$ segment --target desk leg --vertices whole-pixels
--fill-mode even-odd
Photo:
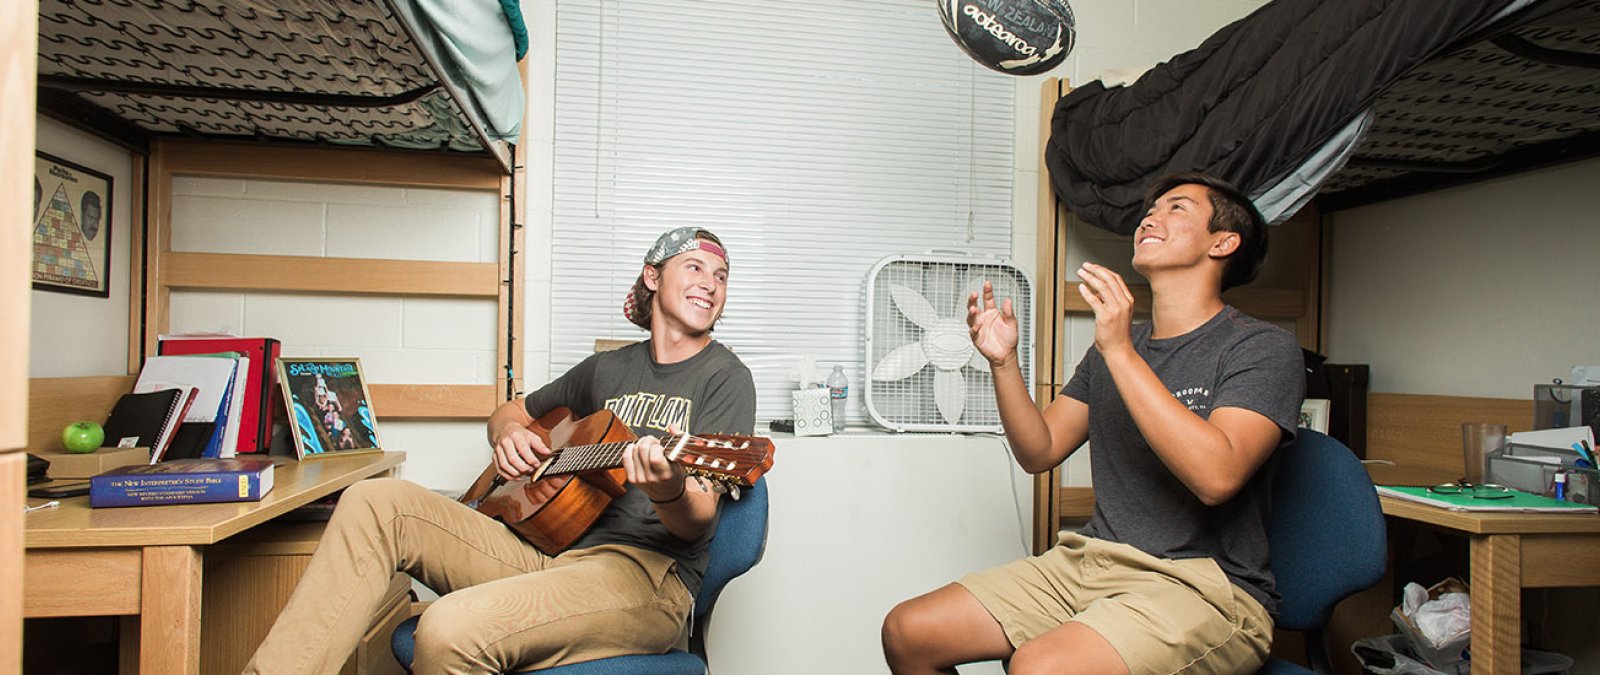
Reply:
[[[200,548],[188,546],[158,546],[144,548],[142,596],[139,649],[140,672],[182,675],[199,675],[202,584],[202,556]]]
[[[1490,675],[1520,673],[1521,537],[1516,535],[1474,536],[1471,540],[1471,654],[1475,672]]]

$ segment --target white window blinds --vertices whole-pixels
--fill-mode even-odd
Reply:
[[[870,266],[883,256],[936,249],[1005,256],[1011,251],[1014,80],[976,66],[945,34],[933,6],[925,0],[823,0],[801,3],[762,0],[562,0],[558,1],[552,266],[551,375],[558,375],[592,353],[595,338],[644,339],[647,335],[621,318],[620,306],[654,237],[673,226],[700,225],[722,237],[732,259],[727,308],[714,336],[734,350],[753,371],[759,393],[758,420],[790,417],[791,372],[805,355],[815,358],[821,379],[834,363],[844,364],[852,388],[848,415],[854,426],[866,420],[857,392],[863,380],[863,290]]]

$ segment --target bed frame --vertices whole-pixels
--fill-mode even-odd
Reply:
[[[135,374],[169,324],[170,295],[173,290],[285,291],[355,295],[436,296],[494,299],[497,303],[497,379],[492,385],[373,384],[374,408],[388,419],[478,419],[522,389],[522,303],[517,301],[522,269],[524,207],[515,197],[523,166],[520,144],[507,144],[466,101],[472,97],[444,65],[433,61],[408,0],[340,5],[307,0],[278,4],[271,13],[221,3],[204,9],[181,4],[160,6],[163,25],[131,31],[145,5],[114,0],[95,7],[97,14],[60,0],[43,0],[40,7],[39,111],[116,143],[146,158],[135,164],[133,202],[136,241],[144,244],[133,257],[127,372]],[[495,263],[469,263],[178,252],[171,249],[171,188],[176,175],[485,191],[500,196],[499,255]],[[69,393],[102,385],[97,377],[78,383],[69,378],[35,381],[38,402],[64,401]],[[54,420],[64,411],[49,405],[35,411]],[[303,34],[308,27],[324,27],[327,34]],[[30,442],[48,441],[40,433],[30,434]],[[145,63],[166,54],[171,62]]]

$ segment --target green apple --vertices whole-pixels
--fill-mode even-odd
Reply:
[[[68,425],[62,430],[62,443],[68,451],[74,453],[91,453],[101,446],[105,436],[104,431],[100,424],[92,421],[78,421]]]

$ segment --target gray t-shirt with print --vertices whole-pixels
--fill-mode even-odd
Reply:
[[[535,418],[557,407],[567,407],[580,418],[606,408],[615,414],[638,436],[666,436],[668,426],[690,433],[753,434],[756,397],[751,371],[729,350],[715,340],[690,359],[670,364],[655,363],[648,340],[613,351],[595,354],[526,398],[526,409]],[[693,595],[697,593],[708,561],[707,548],[715,530],[715,523],[696,541],[683,541],[665,529],[644,491],[629,485],[625,493],[611,502],[591,528],[572,547],[583,548],[606,544],[625,544],[663,553],[677,560],[677,573]]]
[[[1091,348],[1061,393],[1088,405],[1092,477],[1096,499],[1094,514],[1080,534],[1128,544],[1152,555],[1169,559],[1211,557],[1235,585],[1239,585],[1275,615],[1278,599],[1270,569],[1266,530],[1276,452],[1229,502],[1206,507],[1164,464],[1140,434],[1097,350]],[[1295,338],[1285,330],[1226,307],[1213,318],[1185,335],[1164,339],[1151,339],[1151,324],[1137,324],[1132,329],[1133,346],[1172,394],[1203,419],[1220,407],[1244,408],[1265,416],[1281,427],[1285,443],[1294,437],[1304,390],[1303,358]]]

